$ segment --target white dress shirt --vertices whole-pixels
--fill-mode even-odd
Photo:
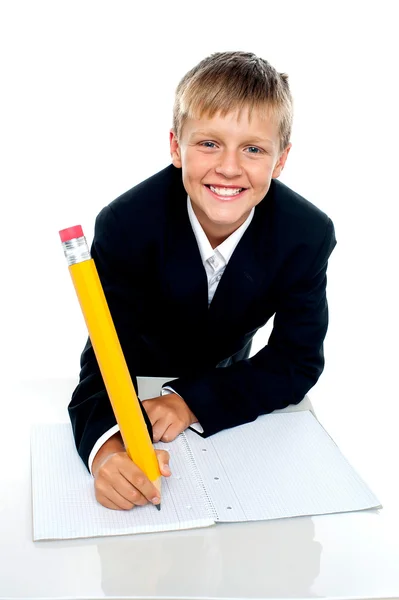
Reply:
[[[253,208],[244,223],[218,246],[213,249],[193,210],[190,198],[187,195],[187,207],[188,215],[197,243],[208,281],[208,307],[213,298],[224,271],[234,251],[253,218],[255,209]],[[95,444],[89,456],[88,463],[90,473],[94,458],[101,446],[113,435],[119,430],[119,426],[116,424],[101,436]],[[160,394],[165,395],[171,393],[177,393],[170,386],[162,388]],[[199,423],[195,423],[190,427],[202,433],[203,430]]]
[[[255,210],[253,207],[245,222],[225,240],[220,245],[213,249],[193,210],[191,202],[189,197],[187,197],[187,207],[189,219],[198,245],[202,261],[207,275],[208,283],[208,307],[211,302],[215,293],[220,280],[227,265],[235,249],[252,220]]]

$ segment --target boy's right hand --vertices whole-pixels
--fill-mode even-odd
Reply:
[[[118,510],[129,510],[136,505],[143,505],[147,503],[160,504],[160,494],[155,486],[128,456],[125,450],[120,433],[118,432],[108,440],[99,450],[92,463],[92,473],[95,479],[95,494],[98,502],[108,508]],[[169,467],[169,453],[163,450],[156,450],[160,470],[162,475],[168,477],[171,473]]]

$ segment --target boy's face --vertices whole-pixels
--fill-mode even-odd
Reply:
[[[250,123],[247,109],[240,114],[237,110],[223,117],[218,113],[213,118],[187,119],[183,126],[179,143],[172,129],[170,133],[170,145],[172,160],[175,167],[182,168],[183,185],[191,199],[194,211],[213,247],[219,244],[241,225],[247,218],[251,209],[261,201],[269,190],[271,179],[279,177],[287,158],[291,144],[281,153],[279,149],[279,138],[277,124],[254,109]]]

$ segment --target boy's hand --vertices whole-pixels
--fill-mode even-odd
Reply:
[[[95,495],[98,502],[107,508],[119,510],[129,510],[136,505],[143,505],[147,503],[159,504],[160,500],[159,492],[155,486],[128,456],[125,450],[120,433],[116,433],[100,449],[94,459],[92,466],[92,472],[95,479]],[[171,473],[169,467],[169,453],[163,450],[156,450],[160,470],[162,475],[168,477]]]
[[[171,442],[183,431],[198,420],[181,397],[174,393],[153,398],[142,402],[153,428],[153,441]]]

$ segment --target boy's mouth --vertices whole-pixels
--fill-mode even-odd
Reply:
[[[223,199],[228,199],[235,198],[241,196],[245,192],[247,188],[237,187],[228,187],[214,186],[209,184],[205,184],[205,186],[212,194],[218,198]]]

